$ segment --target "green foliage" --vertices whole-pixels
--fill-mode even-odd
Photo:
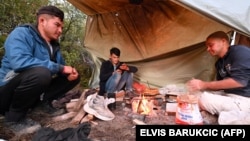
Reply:
[[[37,9],[43,5],[47,5],[48,4],[48,0],[0,0],[0,8],[1,6],[0,15],[1,15],[0,22],[0,33],[9,33],[15,27],[20,24],[27,23],[33,23],[36,19],[35,20],[36,14]]]
[[[0,58],[2,58],[4,51],[3,45],[6,38],[9,33],[17,26],[21,24],[28,23],[32,23],[35,21],[36,13],[37,9],[43,5],[47,5],[48,4],[48,0],[0,0],[0,16],[1,14],[0,23]]]
[[[5,39],[6,41],[7,35],[5,34],[1,35],[0,33],[0,58],[1,56],[1,59],[4,54],[4,46],[3,48],[4,44]]]
[[[50,2],[51,5],[55,5],[64,11],[65,14],[64,27],[63,33],[60,39],[62,54],[63,55],[65,59],[67,64],[75,67],[78,71],[82,78],[80,83],[81,87],[88,88],[89,80],[91,76],[91,71],[92,73],[90,66],[86,63],[84,62],[85,58],[90,58],[88,54],[90,54],[84,49],[83,44],[83,42],[85,29],[86,15],[84,14],[75,7],[65,0],[55,0]]]

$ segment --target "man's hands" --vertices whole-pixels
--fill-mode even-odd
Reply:
[[[129,70],[129,66],[128,68],[127,64],[124,63],[120,65],[118,69],[116,69],[116,72],[121,73],[123,72],[121,71],[128,71]]]
[[[197,79],[191,79],[191,80],[187,82],[187,86],[190,92],[191,91],[195,91],[204,90],[205,88],[205,82],[201,80]]]
[[[77,79],[79,74],[78,73],[76,69],[74,67],[70,66],[64,66],[63,68],[63,72],[61,73],[68,74],[67,80],[68,79],[70,81],[76,80]]]
[[[128,71],[129,69],[130,68],[126,65],[128,64],[123,63],[119,68],[121,70]]]
[[[193,79],[187,82],[187,86],[189,90],[193,91],[202,90],[221,90],[237,88],[245,87],[244,85],[237,81],[232,78],[227,78],[222,80],[216,81],[212,81],[208,82],[197,79]]]

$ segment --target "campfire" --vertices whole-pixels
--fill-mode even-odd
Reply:
[[[135,97],[131,100],[132,110],[135,113],[146,115],[148,115],[152,112],[153,108],[153,103],[154,105],[153,101],[154,102],[152,98],[148,97],[143,96],[145,95],[139,97]]]
[[[123,111],[125,111],[124,115],[126,115],[132,119],[135,125],[136,124],[143,124],[146,119],[152,120],[156,120],[163,121],[161,120],[163,119],[158,119],[162,117],[165,119],[166,116],[161,114],[159,114],[163,116],[159,117],[158,117],[159,113],[163,113],[164,115],[164,110],[161,109],[164,102],[165,101],[163,95],[159,95],[159,91],[155,88],[141,87],[139,89],[135,89],[137,96],[136,96],[131,99],[124,99],[123,95],[121,98],[116,97],[116,101],[120,101],[124,106],[123,107]],[[70,123],[75,124],[79,124],[85,122],[90,122],[94,124],[98,124],[98,123],[94,121],[94,116],[90,114],[85,112],[82,108],[83,106],[86,102],[86,97],[89,95],[94,93],[98,91],[98,90],[92,91],[94,90],[85,89],[82,93],[80,97],[76,99],[72,99],[68,102],[67,102],[65,107],[67,111],[65,114],[57,116],[52,119],[55,121],[59,121],[71,119]],[[127,114],[125,113],[128,112]]]
[[[154,113],[154,107],[156,106],[155,104],[157,100],[155,97],[159,92],[158,93],[158,89],[155,89],[141,85],[138,84],[136,84],[140,86],[134,86],[136,89],[137,87],[136,91],[139,95],[138,97],[134,97],[131,101],[132,112],[136,113],[144,115],[153,115]]]

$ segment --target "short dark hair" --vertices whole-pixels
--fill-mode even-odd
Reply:
[[[225,40],[229,42],[229,36],[227,35],[228,34],[223,31],[217,31],[209,35],[206,39],[208,40],[210,38],[225,39],[227,39]]]
[[[112,47],[110,50],[110,55],[114,54],[119,57],[120,55],[120,50],[116,47]]]
[[[37,16],[41,15],[42,14],[47,14],[58,17],[62,22],[64,19],[64,12],[58,8],[54,6],[48,5],[50,6],[44,6],[40,8],[37,12]]]

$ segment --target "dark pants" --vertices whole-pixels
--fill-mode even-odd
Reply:
[[[63,95],[67,92],[75,87],[80,81],[80,77],[73,81],[68,81],[66,76],[59,75],[53,79],[50,72],[47,68],[41,67],[35,67],[22,72],[12,79],[5,85],[0,87],[0,114],[5,115],[6,121],[18,121],[25,117],[29,109],[33,108],[39,102],[41,94],[44,94],[43,101],[46,101],[50,102],[55,99]]]

